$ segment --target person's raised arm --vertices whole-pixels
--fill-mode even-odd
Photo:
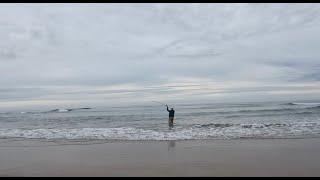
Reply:
[[[168,113],[169,111],[170,113],[168,106],[169,105],[166,105]]]

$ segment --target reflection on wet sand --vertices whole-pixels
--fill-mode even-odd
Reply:
[[[168,141],[168,151],[173,151],[175,147],[176,143],[175,141]]]

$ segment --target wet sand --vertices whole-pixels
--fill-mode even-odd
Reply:
[[[33,140],[0,140],[0,176],[184,176],[294,176],[320,176],[320,139],[268,139],[266,140],[238,140],[194,141],[169,141],[157,142],[153,141],[145,142],[99,142],[99,141],[87,143],[79,142],[52,142]]]

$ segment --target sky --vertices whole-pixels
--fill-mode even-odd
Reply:
[[[154,100],[173,104],[186,103],[219,103],[281,101],[320,101],[320,4],[208,4],[155,4],[70,4],[0,4],[0,109],[42,107],[117,106],[121,105],[148,104]]]

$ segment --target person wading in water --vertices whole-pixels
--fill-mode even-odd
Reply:
[[[173,124],[175,111],[172,107],[169,111],[169,109],[168,104],[167,106],[166,104],[167,110],[169,113],[169,127],[173,127],[174,123]]]

